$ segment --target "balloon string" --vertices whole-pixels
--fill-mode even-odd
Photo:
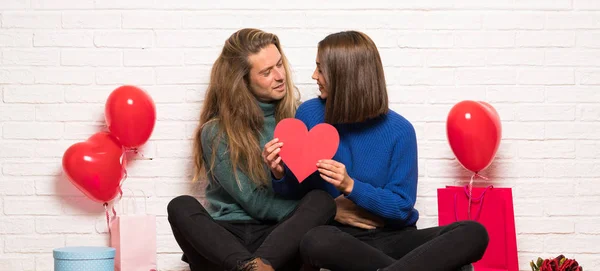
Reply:
[[[486,181],[490,179],[486,177],[479,174],[477,173],[479,172],[473,172],[475,173],[471,176],[470,181],[468,185],[469,191],[469,196],[468,194],[469,199],[468,204],[468,218],[471,219],[471,204],[473,196],[472,191],[474,179],[475,177],[479,177],[482,179],[486,180]]]
[[[104,206],[107,224],[107,228],[110,235],[111,234],[110,223],[111,220],[110,217],[108,209],[108,203],[106,202],[102,205]],[[113,215],[113,219],[115,218],[117,214],[114,205],[114,201],[111,207],[111,208],[111,210]],[[119,201],[122,199],[123,193],[120,186],[118,187],[119,197]]]
[[[105,210],[107,224],[107,228],[110,235],[111,234],[110,223],[110,218],[108,210],[108,203],[105,202],[103,205]]]
[[[131,152],[135,154],[140,156],[141,157],[140,160],[153,160],[153,158],[144,156],[144,154],[137,148],[129,148],[125,151],[130,152]]]
[[[128,173],[125,167],[123,167],[123,175],[124,175],[119,184],[119,188],[118,186],[119,191],[121,191],[121,188],[124,182],[128,177]]]

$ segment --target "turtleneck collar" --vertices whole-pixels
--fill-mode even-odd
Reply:
[[[274,103],[267,103],[258,101],[258,104],[261,109],[263,112],[265,117],[274,115],[275,113],[276,104]]]

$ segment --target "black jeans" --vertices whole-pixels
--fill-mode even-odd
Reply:
[[[324,191],[314,190],[303,197],[294,211],[284,219],[276,224],[259,224],[255,222],[235,222],[215,221],[198,201],[190,196],[180,196],[172,200],[168,205],[168,218],[175,238],[183,252],[185,258],[190,265],[191,271],[202,270],[233,270],[239,263],[258,257],[269,262],[274,269],[283,269],[291,265],[295,270],[299,269],[302,263],[299,257],[299,245],[303,236],[314,227],[327,224],[335,217],[336,208],[332,197]]]
[[[489,241],[486,229],[481,224],[471,221],[461,221],[446,226],[421,229],[417,230],[414,226],[401,229],[385,229],[366,230],[340,224],[336,222],[332,225],[316,227],[308,232],[301,242],[300,250],[305,262],[316,268],[324,268],[335,271],[373,271],[377,270],[394,271],[414,270],[425,271],[455,271],[465,265],[478,261],[483,256]]]

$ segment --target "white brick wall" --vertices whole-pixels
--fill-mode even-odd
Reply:
[[[587,271],[600,268],[600,103],[600,0],[504,0],[342,1],[253,2],[249,1],[141,0],[0,0],[0,210],[0,270],[52,270],[52,248],[68,245],[108,245],[108,237],[102,206],[86,198],[66,179],[61,169],[61,156],[68,146],[104,129],[103,105],[109,93],[120,84],[135,84],[147,90],[157,103],[158,121],[153,137],[144,147],[144,154],[154,160],[133,160],[128,167],[129,177],[124,186],[133,189],[143,189],[148,196],[148,211],[157,215],[158,270],[186,270],[166,219],[166,203],[179,194],[203,195],[199,188],[188,182],[191,172],[191,144],[210,70],[224,40],[234,31],[243,27],[256,27],[278,33],[295,72],[294,76],[305,99],[315,96],[316,88],[311,78],[317,42],[329,33],[346,29],[359,29],[370,35],[379,46],[385,66],[392,107],[414,123],[419,141],[420,180],[418,206],[422,214],[419,226],[424,227],[437,225],[436,189],[445,185],[465,184],[470,175],[455,160],[445,138],[445,119],[453,103],[467,99],[488,101],[499,111],[503,127],[503,140],[494,164],[482,174],[491,178],[493,185],[513,187],[521,270],[529,270],[528,262],[540,256],[550,257],[560,253],[577,258]]]

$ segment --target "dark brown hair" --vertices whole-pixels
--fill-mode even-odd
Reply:
[[[371,39],[366,34],[356,31],[345,31],[329,35],[318,43],[318,56],[321,71],[325,79],[327,92],[325,121],[331,124],[360,122],[388,113],[388,99],[383,67],[377,47]]]

